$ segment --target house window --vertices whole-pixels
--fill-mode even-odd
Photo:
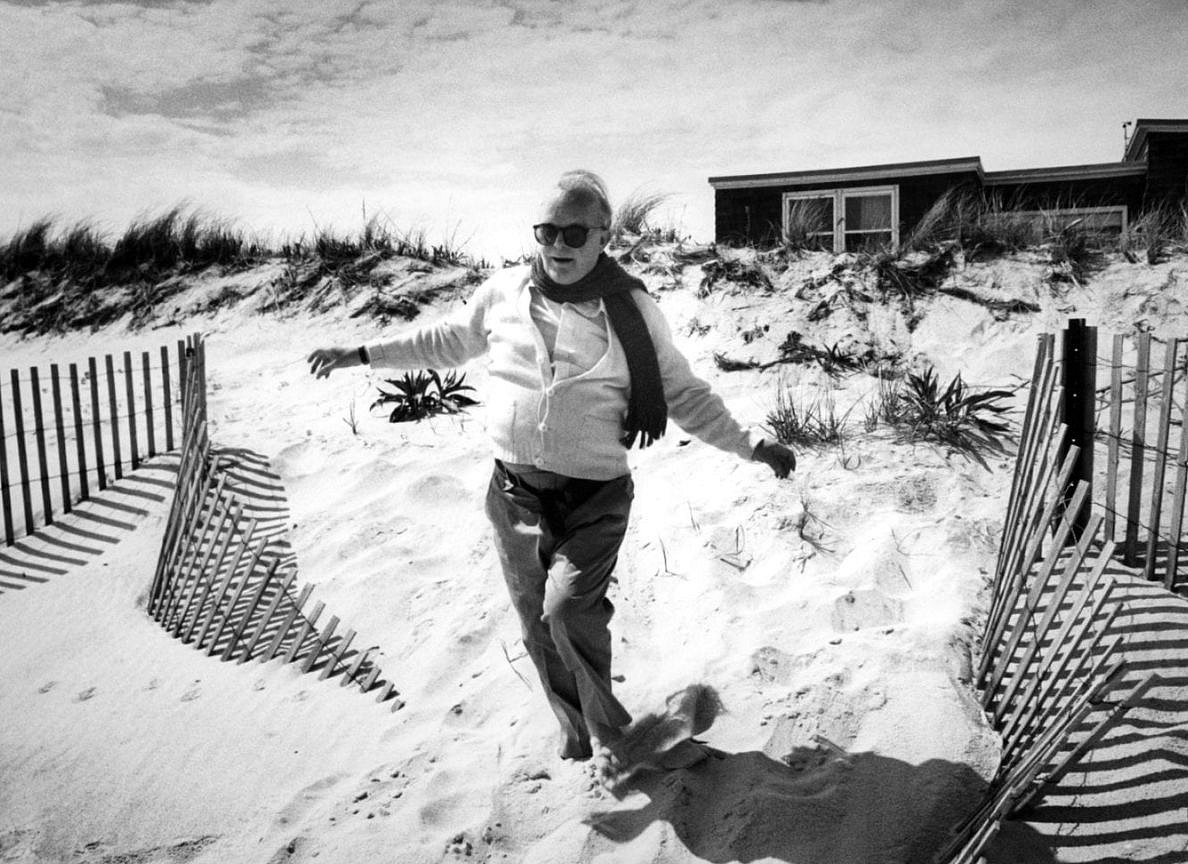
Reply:
[[[872,251],[893,248],[898,244],[898,186],[885,186],[821,191],[784,193],[784,236],[786,241],[836,252]]]
[[[1019,225],[1029,233],[1032,242],[1041,243],[1070,228],[1099,237],[1118,237],[1127,230],[1127,207],[1123,205],[1110,206],[1058,208],[1047,210],[1024,210],[999,212],[989,216],[989,221],[1000,226]]]

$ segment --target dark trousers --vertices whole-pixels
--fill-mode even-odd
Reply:
[[[605,736],[604,730],[618,730],[630,723],[630,715],[612,693],[610,623],[614,607],[606,595],[628,520],[634,488],[630,474],[608,481],[583,480],[531,469],[510,468],[497,460],[486,500],[486,512],[494,528],[495,543],[513,605],[520,617],[524,645],[538,672],[545,694],[563,730],[561,754],[569,759],[590,756],[590,735]]]

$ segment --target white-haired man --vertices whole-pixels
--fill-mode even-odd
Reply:
[[[367,363],[374,367],[407,369],[457,367],[482,355],[489,355],[489,388],[485,397],[495,465],[485,504],[508,589],[521,623],[524,642],[561,728],[561,757],[584,760],[597,752],[613,766],[621,762],[617,747],[632,717],[612,692],[610,622],[614,608],[606,594],[627,524],[634,489],[626,452],[636,441],[644,448],[663,435],[670,416],[682,429],[727,452],[766,463],[781,479],[796,467],[792,451],[742,428],[708,384],[694,375],[685,357],[674,347],[666,320],[639,280],[629,275],[603,251],[611,236],[612,210],[603,181],[589,171],[565,172],[542,205],[534,230],[537,252],[531,264],[507,268],[487,279],[465,305],[440,322],[360,347],[319,348],[308,355],[312,373],[321,378],[333,370]]]

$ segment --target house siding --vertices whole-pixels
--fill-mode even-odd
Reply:
[[[1183,202],[1188,195],[1188,135],[1181,133],[1151,131],[1148,136],[1145,148],[1148,168],[1142,201],[1143,207],[1156,207],[1164,204]]]
[[[946,190],[958,186],[970,186],[975,189],[979,178],[975,171],[920,175],[833,182],[823,185],[809,183],[781,184],[763,187],[715,189],[715,235],[718,242],[765,245],[777,242],[782,230],[782,204],[784,193],[880,186],[899,186],[899,231],[910,230]]]
[[[1004,208],[1023,210],[1049,210],[1058,208],[1125,205],[1132,217],[1143,205],[1146,179],[1142,174],[1089,180],[1032,181],[1003,183],[987,182],[985,190],[987,195],[995,196]]]

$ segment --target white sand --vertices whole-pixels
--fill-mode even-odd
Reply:
[[[401,711],[288,666],[219,663],[170,638],[143,611],[168,503],[117,490],[84,508],[131,522],[80,565],[0,599],[0,862],[424,862],[452,860],[527,862],[883,862],[924,860],[993,774],[998,746],[967,686],[969,647],[984,607],[1012,463],[991,457],[989,469],[931,446],[898,444],[886,431],[862,432],[859,404],[845,451],[802,452],[797,475],[785,482],[676,432],[633,460],[638,497],[613,590],[617,691],[636,716],[680,712],[681,694],[698,684],[714,689],[724,709],[700,735],[725,757],[694,769],[646,777],[622,801],[592,788],[582,768],[555,758],[555,726],[521,646],[480,506],[491,467],[479,409],[462,416],[396,426],[366,410],[383,375],[355,370],[315,383],[302,359],[317,344],[360,342],[376,329],[342,311],[277,318],[251,312],[248,304],[184,326],[208,333],[211,435],[216,445],[247,448],[267,458],[284,485],[299,579],[358,635],[356,646],[380,645],[379,664],[401,691]],[[662,293],[661,305],[692,360],[745,422],[762,423],[780,381],[810,391],[831,386],[819,372],[790,367],[730,373],[716,371],[711,353],[767,358],[791,328],[818,345],[853,336],[893,344],[975,384],[1010,386],[1030,374],[1035,334],[1053,327],[1072,304],[1107,328],[1142,316],[1182,333],[1182,297],[1167,297],[1167,283],[1185,285],[1184,265],[1116,265],[1095,280],[1095,294],[1051,299],[1032,261],[966,267],[962,284],[1044,302],[1043,313],[1001,321],[965,300],[937,298],[914,333],[894,314],[876,311],[865,325],[841,314],[811,325],[791,294],[694,294],[697,268],[687,271],[687,289]],[[74,360],[112,350],[149,348],[178,338],[176,328],[129,333],[117,326],[98,333],[23,341],[3,337],[4,367]],[[860,374],[835,383],[842,411],[873,390],[874,380]],[[794,288],[820,262],[809,258],[784,278]],[[758,323],[771,329],[748,344],[740,334]],[[478,366],[467,374],[482,399],[484,375]],[[1150,289],[1124,296],[1138,271]],[[358,435],[344,422],[354,405]]]

